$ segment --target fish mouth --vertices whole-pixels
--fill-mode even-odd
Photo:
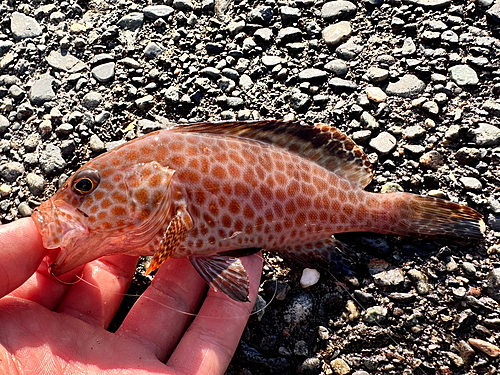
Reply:
[[[81,244],[89,232],[86,222],[86,218],[71,206],[63,202],[55,202],[49,199],[33,212],[32,219],[42,237],[43,245],[46,249],[53,250],[48,253],[47,260],[51,274],[58,276],[71,270],[81,265],[83,260],[81,254],[74,249],[81,248]]]

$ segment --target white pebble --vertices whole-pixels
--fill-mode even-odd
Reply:
[[[320,277],[320,273],[315,269],[305,268],[303,271],[302,276],[300,280],[300,283],[303,289],[311,286],[315,284],[319,281]]]

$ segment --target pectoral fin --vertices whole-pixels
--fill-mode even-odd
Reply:
[[[214,291],[223,292],[235,301],[242,302],[249,302],[248,293],[249,295],[249,282],[247,273],[239,258],[219,255],[208,257],[191,257],[190,261],[201,276],[210,286]]]
[[[162,265],[175,251],[179,245],[185,238],[188,231],[192,228],[193,224],[191,217],[187,211],[185,206],[183,206],[178,209],[176,214],[170,222],[164,235],[159,247],[152,260],[146,272],[146,275],[154,271]]]

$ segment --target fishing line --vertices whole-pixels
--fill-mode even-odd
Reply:
[[[216,319],[222,319],[216,316],[210,315],[205,315],[197,313],[192,313],[174,308],[174,307],[167,305],[151,297],[147,296],[143,294],[138,294],[120,293],[116,292],[115,294],[125,297],[139,298],[143,298],[149,300],[158,304],[163,307],[167,308],[175,312],[189,316],[194,317],[198,317]],[[272,303],[276,296],[277,292],[277,283],[275,283],[275,287],[271,298],[269,302],[259,309],[248,314],[242,315],[237,315],[223,318],[226,319],[230,319],[247,318],[251,316],[256,315],[263,311]],[[53,276],[56,280],[66,285],[73,285],[79,282],[82,282],[96,289],[100,290],[99,286],[93,284],[79,275],[76,275],[76,280],[71,283],[60,280],[57,277]],[[259,257],[267,264],[268,264],[267,260],[260,255]],[[201,306],[204,304],[202,302]]]

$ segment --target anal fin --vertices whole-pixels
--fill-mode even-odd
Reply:
[[[340,274],[348,276],[355,274],[352,263],[347,257],[348,253],[353,251],[346,245],[332,236],[331,238],[294,246],[284,249],[279,250],[280,255],[298,263],[305,267],[314,268],[325,268],[336,274]]]
[[[177,211],[175,215],[170,222],[164,234],[163,238],[157,251],[154,255],[149,267],[146,272],[147,275],[159,268],[167,259],[171,257],[179,245],[185,238],[188,231],[192,228],[193,224],[192,220],[185,206],[181,206]]]
[[[190,261],[203,279],[208,283],[210,287],[216,291],[224,293],[234,300],[240,302],[249,302],[249,282],[247,273],[239,258],[215,255],[207,257],[191,257]]]

